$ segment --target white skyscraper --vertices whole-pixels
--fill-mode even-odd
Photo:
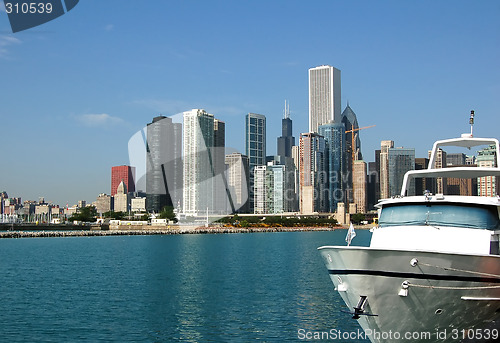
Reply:
[[[325,65],[309,69],[309,132],[318,132],[318,127],[331,121],[337,123],[341,123],[341,71],[331,66]]]
[[[183,172],[184,176],[183,183],[183,211],[186,215],[197,216],[202,215],[208,211],[213,213],[213,193],[214,173],[211,158],[209,151],[214,145],[214,116],[201,109],[195,109],[183,113],[183,119],[184,123],[183,128]]]
[[[254,198],[254,213],[258,214],[262,214],[266,213],[266,172],[267,168],[264,164],[260,166],[254,166],[254,184],[253,186],[254,190],[253,194]]]

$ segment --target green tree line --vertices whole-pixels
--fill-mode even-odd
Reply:
[[[255,216],[241,217],[237,215],[230,216],[219,219],[218,222],[229,226],[242,227],[268,227],[272,226],[285,227],[302,227],[325,226],[335,226],[338,224],[336,219],[319,217],[292,217],[270,216],[263,217]]]

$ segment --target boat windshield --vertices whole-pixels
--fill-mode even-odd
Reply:
[[[493,206],[482,206],[459,204],[443,204],[418,203],[414,204],[396,204],[383,207],[379,219],[379,226],[382,227],[411,225],[419,225],[460,227],[495,230],[500,229],[500,225],[499,214],[497,208]]]

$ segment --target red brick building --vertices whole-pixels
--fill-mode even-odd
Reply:
[[[123,165],[121,166],[116,166],[112,167],[111,176],[111,196],[116,195],[118,186],[122,180],[126,186],[127,192],[135,192],[135,167]]]

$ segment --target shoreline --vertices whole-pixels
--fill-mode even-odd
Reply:
[[[333,231],[336,229],[343,229],[343,227],[273,227],[265,228],[253,227],[245,228],[223,227],[176,227],[174,228],[144,228],[138,229],[134,228],[126,229],[116,229],[102,230],[98,229],[76,230],[20,230],[4,231],[0,232],[0,238],[31,238],[54,237],[82,237],[105,236],[118,236],[122,235],[126,236],[137,235],[166,235],[189,234],[221,234],[244,233],[288,232],[303,232],[326,231]]]

